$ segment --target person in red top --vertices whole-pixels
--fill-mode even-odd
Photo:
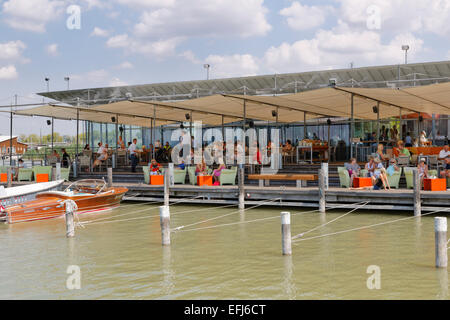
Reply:
[[[150,173],[151,175],[155,175],[160,174],[160,164],[155,161],[157,160],[153,159],[151,160],[150,169]]]

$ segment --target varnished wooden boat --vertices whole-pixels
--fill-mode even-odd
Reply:
[[[78,214],[101,211],[118,207],[124,195],[129,190],[126,188],[118,188],[116,187],[108,188],[104,180],[81,180],[73,183],[63,191],[55,191],[43,192],[36,195],[36,199],[19,204],[6,207],[0,214],[0,220],[10,224],[14,223],[55,218],[65,215],[65,209],[64,200],[73,200],[77,205],[78,209],[76,213]]]

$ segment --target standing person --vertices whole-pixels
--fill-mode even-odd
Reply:
[[[70,166],[71,160],[70,155],[67,153],[65,148],[63,148],[62,151],[62,157],[61,166],[65,168],[68,168]]]
[[[411,147],[413,146],[413,142],[410,132],[408,132],[406,137],[405,140],[405,147]]]
[[[138,160],[136,152],[137,146],[136,147],[137,141],[136,137],[135,139],[134,137],[133,141],[128,148],[128,150],[131,162],[131,172],[136,172],[136,168]]]

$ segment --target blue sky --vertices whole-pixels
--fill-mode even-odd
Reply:
[[[0,105],[11,103],[13,94],[18,94],[20,104],[38,100],[34,93],[46,90],[45,77],[50,77],[50,90],[66,90],[67,84],[63,77],[70,76],[70,89],[91,87],[200,79],[205,79],[204,63],[211,64],[210,78],[305,71],[348,67],[352,61],[355,67],[401,63],[404,59],[401,44],[410,44],[409,62],[441,61],[449,59],[450,11],[450,0],[323,0],[317,1],[219,0],[2,0],[0,6]],[[44,119],[24,118],[16,122],[15,134],[39,133],[41,126],[44,133],[49,130]],[[68,8],[74,5],[80,8],[80,29],[67,28]],[[6,116],[0,114],[0,134],[9,133],[9,123]],[[62,121],[56,121],[56,130],[68,134],[74,127]]]

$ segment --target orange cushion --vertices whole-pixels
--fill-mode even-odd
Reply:
[[[49,182],[49,175],[47,174],[36,174],[36,182]]]
[[[153,185],[164,185],[164,176],[162,175],[150,175],[150,184]]]

